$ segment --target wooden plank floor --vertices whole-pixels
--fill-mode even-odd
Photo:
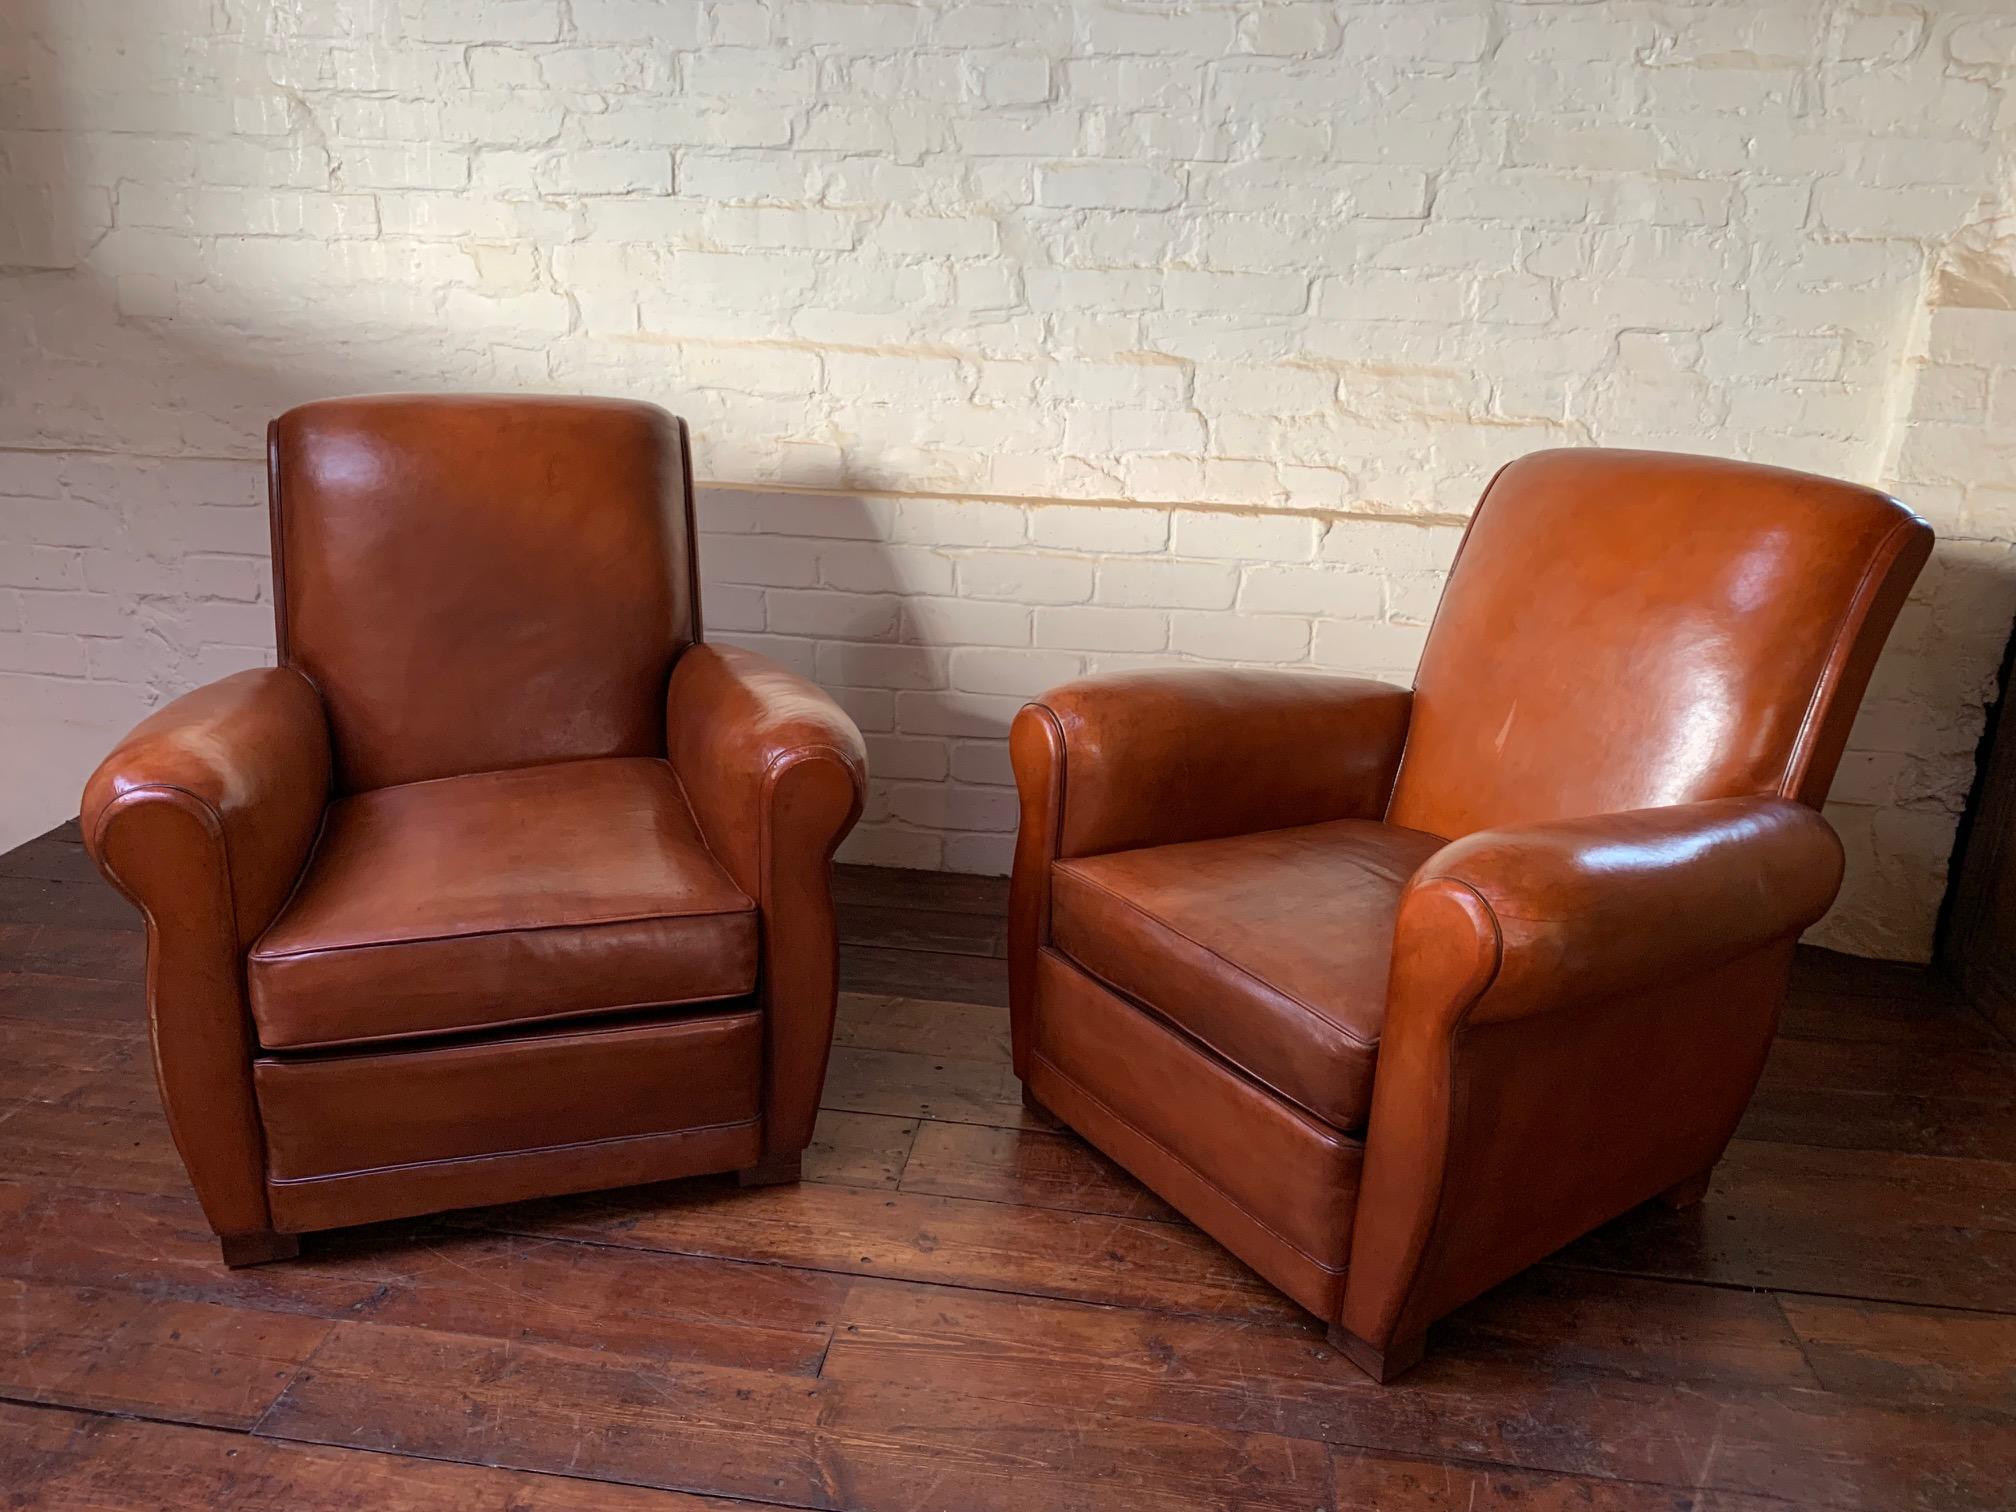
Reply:
[[[97,881],[67,827],[0,858],[0,1503],[13,1507],[664,1508],[983,1509],[1459,1509],[1741,1512],[1790,1507],[1987,1508],[2016,1501],[2016,1047],[1922,972],[1809,956],[1762,1091],[1706,1202],[1693,1212],[1636,1211],[1460,1312],[1435,1332],[1427,1363],[1394,1387],[1373,1387],[1331,1353],[1314,1324],[1084,1145],[1024,1111],[1007,1062],[1001,883],[864,870],[845,874],[846,997],[819,1136],[802,1187],[747,1191],[705,1179],[311,1237],[300,1263],[222,1271],[155,1104],[141,1014],[142,935],[131,912]]]

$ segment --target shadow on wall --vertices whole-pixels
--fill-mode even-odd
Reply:
[[[493,334],[464,308],[450,317],[451,291],[389,281],[369,299],[332,307],[309,294],[277,304],[299,236],[245,235],[227,260],[194,230],[183,201],[207,183],[196,132],[167,129],[181,103],[154,95],[130,109],[87,88],[57,89],[65,59],[48,39],[58,0],[23,0],[0,18],[0,56],[37,74],[0,149],[0,338],[20,357],[0,384],[0,724],[9,781],[0,787],[0,850],[73,816],[84,779],[116,738],[155,707],[201,683],[274,658],[263,453],[265,422],[294,404],[332,395],[390,391],[580,392],[580,385],[555,384],[542,346]],[[715,555],[788,554],[791,544],[751,530],[750,511],[819,512],[803,533],[847,543],[858,582],[902,585],[901,563],[875,563],[889,521],[873,503],[838,492],[816,499],[703,489],[703,573]],[[719,637],[758,646],[814,678],[844,673],[845,651],[821,655],[818,644],[917,634],[919,624],[883,625],[890,606],[873,595],[794,605],[796,633],[773,634],[758,595],[709,573],[705,610]],[[896,691],[872,688],[842,694],[866,728],[889,730]],[[801,477],[800,486],[842,488],[835,468]],[[292,194],[279,189],[264,213],[283,220]],[[976,723],[998,744],[1006,716]],[[759,565],[736,576],[793,581]],[[171,45],[165,29],[130,45]],[[262,256],[273,264],[264,278],[247,276]],[[81,171],[70,153],[101,160]],[[677,394],[647,396],[681,409]],[[235,191],[247,206],[265,191]]]
[[[304,368],[296,341],[280,352],[249,306],[232,324],[137,314],[125,283],[82,264],[10,273],[16,311],[34,333],[21,394],[5,404],[0,496],[26,496],[0,528],[7,556],[23,564],[22,615],[16,660],[0,661],[0,723],[15,778],[0,795],[0,850],[72,816],[85,778],[119,734],[172,697],[219,676],[274,660],[263,435],[266,422],[292,405],[333,395],[393,391],[581,392],[540,380],[519,361],[415,361],[390,340]],[[853,716],[881,740],[893,726],[895,698],[887,666],[853,679],[849,668],[883,644],[924,634],[925,619],[904,612],[905,563],[887,542],[888,507],[844,493],[786,494],[701,487],[698,505],[704,610],[711,638],[749,645],[834,688]],[[764,590],[753,583],[799,584],[794,530],[848,556],[849,581],[862,591],[830,594],[813,582]],[[969,708],[963,724],[973,736],[1004,744],[1008,714],[988,718]],[[936,866],[938,858],[898,845],[882,858]],[[890,795],[879,785],[868,818],[888,817]]]

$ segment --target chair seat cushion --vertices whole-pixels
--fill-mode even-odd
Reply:
[[[756,986],[758,929],[755,905],[712,859],[694,825],[672,769],[659,759],[612,757],[445,778],[363,792],[334,803],[301,887],[249,954],[250,1009],[263,1047],[289,1049],[388,1041],[741,996]]]
[[[1444,843],[1437,836],[1369,821],[1343,820],[1217,840],[1177,844],[1055,862],[1052,877],[1053,939],[1057,949],[1088,972],[1183,1031],[1254,1079],[1339,1131],[1354,1131],[1367,1122],[1399,897],[1411,874]]]

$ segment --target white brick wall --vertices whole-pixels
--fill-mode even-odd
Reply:
[[[2016,35],[2007,0],[1713,0],[1646,2],[1037,0],[1011,5],[778,0],[14,0],[0,11],[0,712],[10,750],[0,844],[61,818],[92,758],[145,707],[268,650],[258,438],[271,412],[308,396],[393,387],[623,392],[661,401],[695,423],[706,495],[710,618],[820,677],[870,730],[880,777],[853,854],[973,869],[1006,864],[1001,730],[1020,696],[1079,669],[1198,658],[1407,673],[1462,514],[1500,461],[1543,445],[1605,443],[1701,449],[1893,483],[1945,537],[1857,731],[1834,811],[1852,849],[1849,890],[1821,937],[1881,954],[1923,955],[2010,611],[2016,518]]]

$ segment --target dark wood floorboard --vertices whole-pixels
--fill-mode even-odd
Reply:
[[[1006,961],[996,958],[854,943],[842,949],[841,984],[845,990],[864,993],[918,997],[928,1000],[953,1000],[1006,1008],[1008,998]]]
[[[1701,1207],[1631,1212],[1442,1323],[1424,1365],[1391,1388],[1374,1387],[1336,1358],[1313,1323],[1079,1139],[1023,1106],[1007,1061],[1002,881],[846,867],[839,877],[845,992],[824,1108],[801,1186],[748,1190],[714,1178],[311,1235],[298,1262],[230,1273],[219,1266],[156,1103],[141,1010],[142,935],[132,910],[96,881],[71,825],[0,857],[0,1506],[69,1508],[244,1507],[602,1509],[1113,1510],[1522,1508],[1529,1512],[1731,1512],[2008,1507],[2016,1475],[2016,1046],[1927,973],[1808,951],[1759,1095]]]

